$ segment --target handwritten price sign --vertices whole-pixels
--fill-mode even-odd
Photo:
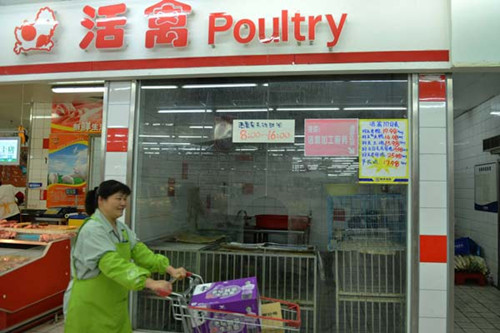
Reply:
[[[391,184],[408,182],[409,159],[408,148],[408,123],[406,119],[364,119],[359,121],[360,150],[359,163],[359,183],[386,183]]]
[[[254,119],[250,120],[233,120],[233,143],[294,143],[295,139],[295,120],[288,119],[282,120],[257,120]]]

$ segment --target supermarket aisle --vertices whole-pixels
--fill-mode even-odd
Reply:
[[[490,286],[483,287],[475,286],[455,286],[455,322],[454,333],[496,333],[500,332],[500,291],[494,287]]]

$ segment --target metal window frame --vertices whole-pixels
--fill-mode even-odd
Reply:
[[[419,260],[418,256],[419,252],[419,103],[418,96],[419,74],[411,74],[409,77],[408,100],[412,102],[409,106],[409,115],[411,136],[410,149],[410,180],[408,188],[409,193],[408,198],[408,225],[407,230],[408,234],[407,241],[407,251],[408,249],[407,266],[407,333],[418,333],[419,311]]]
[[[453,104],[453,81],[452,76],[448,74],[446,77],[446,119],[447,141],[447,203],[448,207],[447,212],[447,240],[448,244],[447,269],[448,273],[447,286],[447,326],[446,331],[451,333],[454,329],[454,262],[453,258],[454,252],[454,243],[455,235],[454,231],[455,221],[454,192],[454,127]]]

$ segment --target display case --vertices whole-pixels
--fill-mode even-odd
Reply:
[[[64,293],[70,278],[70,238],[47,242],[12,239],[0,239],[0,330],[12,329],[23,325],[39,317],[58,311],[62,306]]]

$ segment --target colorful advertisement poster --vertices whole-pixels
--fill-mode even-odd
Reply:
[[[406,119],[364,119],[359,121],[359,134],[360,138],[359,161],[359,183],[367,183],[404,184],[408,183],[409,173],[408,132],[408,123]]]
[[[53,103],[52,107],[51,124],[51,132],[54,133],[60,132],[101,133],[102,119],[103,106],[102,102],[89,103],[87,102],[75,102],[71,103]]]
[[[358,119],[305,119],[305,130],[304,134],[305,156],[357,156],[358,152]]]
[[[262,120],[257,119],[243,120],[233,120],[233,143],[294,143],[295,137],[295,120],[291,119],[281,120],[283,119],[271,120],[266,119]]]
[[[52,133],[49,139],[48,181],[47,202],[47,207],[81,206],[84,205],[85,192],[88,170],[88,135],[84,134],[74,134]]]

